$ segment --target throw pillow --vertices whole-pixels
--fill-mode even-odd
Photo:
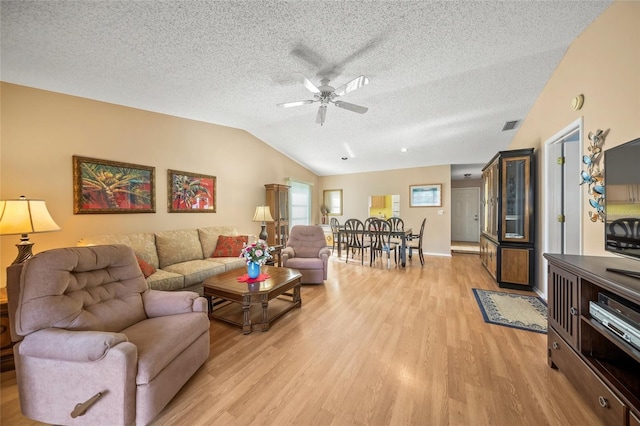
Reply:
[[[219,235],[217,242],[216,247],[211,257],[239,257],[241,253],[243,247],[248,241],[248,235],[233,236],[229,236]]]
[[[140,268],[145,278],[147,278],[156,272],[156,268],[155,268],[150,264],[141,258],[137,255],[136,254],[136,258],[138,262]]]

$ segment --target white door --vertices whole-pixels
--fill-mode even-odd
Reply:
[[[563,174],[563,185],[562,198],[564,220],[562,232],[563,241],[562,244],[562,254],[580,254],[581,250],[580,221],[581,210],[580,197],[581,186],[579,185],[581,164],[579,160],[581,157],[580,150],[580,144],[577,136],[563,143],[563,155],[565,159]]]
[[[582,162],[583,143],[582,142],[583,126],[582,117],[571,124],[546,141],[543,146],[543,185],[542,196],[543,202],[542,218],[543,240],[541,246],[538,250],[543,253],[582,254],[582,222],[581,218],[582,204],[582,195],[579,178]],[[547,262],[543,259],[538,268],[539,292],[543,298],[547,298]]]
[[[479,214],[479,208],[480,188],[451,188],[452,220],[452,241],[461,241],[478,242],[480,233]]]

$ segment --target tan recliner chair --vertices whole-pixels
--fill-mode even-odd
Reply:
[[[110,245],[56,249],[42,252],[22,264],[9,267],[7,281],[13,340],[18,342],[14,347],[15,364],[21,409],[24,415],[38,421],[55,424],[125,425],[150,423],[205,361],[209,354],[209,325],[206,300],[193,292],[168,292],[149,290],[132,249],[123,245]]]
[[[327,279],[328,269],[328,260],[332,250],[327,245],[325,235],[321,227],[317,226],[296,225],[292,227],[287,243],[287,247],[282,251],[283,266],[289,268],[296,269],[302,274],[301,283],[306,284],[313,283],[318,284]]]

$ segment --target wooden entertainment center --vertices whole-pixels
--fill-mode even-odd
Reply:
[[[636,311],[640,312],[640,279],[629,277],[606,270],[608,268],[640,271],[640,262],[626,258],[544,254],[549,263],[548,274],[548,360],[550,367],[559,369],[571,382],[587,401],[604,424],[611,425],[640,426],[640,351],[596,320],[590,315],[589,302],[597,302],[600,293],[623,301]]]

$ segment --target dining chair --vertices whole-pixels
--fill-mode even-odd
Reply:
[[[370,223],[370,228],[369,232],[371,240],[370,253],[370,265],[372,267],[379,253],[381,259],[384,253],[387,253],[387,266],[390,270],[390,254],[392,250],[394,253],[394,260],[397,265],[397,249],[398,245],[394,242],[391,241],[391,225],[387,220],[377,219]]]
[[[407,240],[406,248],[409,250],[409,259],[412,260],[412,250],[415,249],[418,251],[419,258],[422,266],[424,265],[424,257],[422,245],[423,239],[424,230],[426,221],[426,218],[424,218],[421,225],[420,229],[419,234],[412,234]]]
[[[380,218],[374,216],[372,217],[368,217],[364,222],[364,227],[365,233],[364,240],[369,243],[370,246],[371,241],[370,237],[369,232],[371,228],[371,222]]]
[[[393,216],[394,217],[390,217],[386,220],[391,224],[391,227],[392,231],[403,231],[404,229],[404,224],[403,220],[399,217]]]
[[[337,244],[339,252],[346,246],[346,238],[344,234],[340,233],[340,224],[337,218],[333,217],[330,220],[330,225],[332,233],[332,238],[333,242],[332,249],[332,255],[335,250]]]
[[[392,232],[403,232],[404,230],[404,224],[403,220],[399,217],[394,216],[389,218],[386,220],[390,223]],[[392,241],[398,243],[398,245],[401,241],[401,237],[399,236],[392,236]]]
[[[360,252],[361,260],[361,264],[363,264],[365,248],[366,249],[370,247],[369,242],[365,241],[365,230],[364,223],[358,219],[348,219],[345,223],[346,245],[346,263],[348,263],[349,255],[350,250],[353,260],[356,251]]]

